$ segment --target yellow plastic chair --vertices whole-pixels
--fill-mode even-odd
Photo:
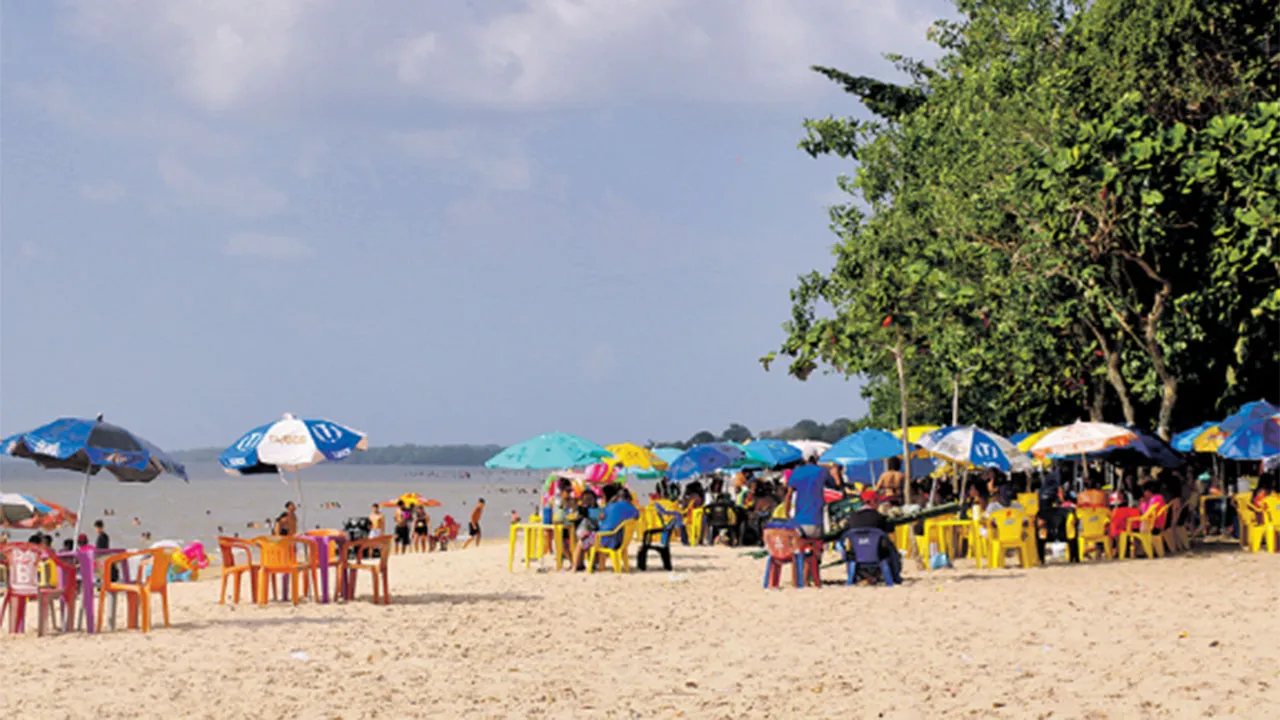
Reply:
[[[1241,493],[1233,497],[1236,506],[1240,527],[1240,541],[1242,546],[1250,552],[1260,552],[1266,536],[1266,525],[1263,511],[1252,504],[1249,493]]]
[[[689,545],[699,545],[702,534],[702,529],[703,509],[700,507],[689,509],[685,514],[685,522],[687,529]]]
[[[1100,545],[1102,549],[1103,556],[1108,559],[1114,559],[1115,550],[1109,534],[1111,514],[1107,508],[1077,508],[1075,514],[1078,527],[1077,540],[1080,559],[1086,558],[1089,552],[1094,550]]]
[[[1141,517],[1128,519],[1128,526],[1119,534],[1119,558],[1136,557],[1136,551],[1140,547],[1147,558],[1163,557],[1165,553],[1165,544],[1161,531],[1156,529],[1162,516],[1166,516],[1172,506],[1162,503],[1151,506]]]
[[[597,553],[602,554],[612,561],[614,572],[618,574],[625,573],[630,573],[631,569],[628,552],[631,541],[635,533],[638,524],[638,520],[628,520],[614,530],[607,533],[598,533],[588,555],[587,566],[588,573],[593,573],[597,563]],[[603,540],[608,537],[620,538],[618,548],[609,548],[603,547]]]
[[[1269,552],[1273,553],[1277,553],[1277,547],[1280,546],[1280,502],[1266,504],[1264,514],[1265,524],[1262,526],[1264,538]]]
[[[1017,509],[1007,508],[995,511],[989,518],[989,530],[988,543],[990,550],[990,567],[995,568],[1005,567],[1005,556],[1007,552],[1017,551],[1021,567],[1032,567],[1038,562],[1034,540],[1034,528],[1031,527],[1026,513]]]
[[[1016,501],[1022,506],[1024,511],[1028,517],[1035,517],[1038,513],[1039,497],[1037,493],[1019,493],[1016,497]]]

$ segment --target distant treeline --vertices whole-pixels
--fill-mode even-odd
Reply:
[[[427,445],[404,444],[372,447],[366,451],[353,453],[345,462],[362,465],[427,465],[469,467],[482,466],[484,462],[502,450],[502,445]],[[201,448],[174,453],[176,459],[183,463],[200,462],[216,462],[222,449],[216,448]]]
[[[766,430],[756,434],[740,423],[732,423],[718,435],[706,430],[699,431],[685,441],[655,442],[651,441],[649,445],[686,449],[694,445],[712,442],[736,442],[740,443],[755,439],[768,438],[779,438],[785,440],[817,440],[832,443],[865,426],[865,420],[855,421],[845,418],[837,418],[827,425],[810,419],[801,420],[789,428],[778,430]]]

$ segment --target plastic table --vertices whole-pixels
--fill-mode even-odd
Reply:
[[[95,614],[96,610],[94,599],[96,584],[97,558],[127,552],[125,549],[115,548],[99,549],[89,545],[85,545],[73,551],[61,552],[57,553],[58,557],[75,562],[78,568],[82,599],[82,606],[85,619],[85,630],[89,633],[96,633],[97,629]],[[129,582],[129,565],[125,563],[119,566],[124,575],[123,582]]]

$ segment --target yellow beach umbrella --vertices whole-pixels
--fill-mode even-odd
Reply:
[[[916,443],[922,436],[931,432],[941,429],[941,426],[910,426],[908,430],[907,440],[912,443]],[[893,435],[899,439],[903,438],[901,428],[891,431]]]
[[[648,449],[632,443],[621,443],[606,446],[606,448],[614,457],[609,460],[610,463],[636,469],[662,471],[668,469],[669,464]]]
[[[1021,452],[1029,453],[1032,447],[1051,431],[1058,429],[1055,427],[1051,427],[1029,435],[1017,443],[1017,447]]]
[[[1226,439],[1227,434],[1222,432],[1218,426],[1214,425],[1203,432],[1196,437],[1193,442],[1193,451],[1200,453],[1212,453],[1216,452]]]

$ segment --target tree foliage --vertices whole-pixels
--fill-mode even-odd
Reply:
[[[803,380],[816,370],[863,376],[874,423],[897,426],[903,406],[914,423],[949,423],[952,395],[959,395],[960,419],[1010,432],[1090,416],[1150,424],[1166,436],[1174,427],[1218,415],[1241,400],[1277,394],[1280,262],[1277,258],[1280,125],[1280,24],[1273,1],[963,0],[956,2],[962,20],[936,22],[930,34],[943,53],[933,66],[890,56],[911,81],[904,86],[815,67],[858,99],[876,118],[807,120],[801,150],[855,160],[853,172],[837,180],[851,200],[829,212],[838,241],[832,270],[802,276],[791,298],[794,311],[779,353],[790,360],[789,371]],[[893,361],[900,358],[906,369],[901,382]]]

